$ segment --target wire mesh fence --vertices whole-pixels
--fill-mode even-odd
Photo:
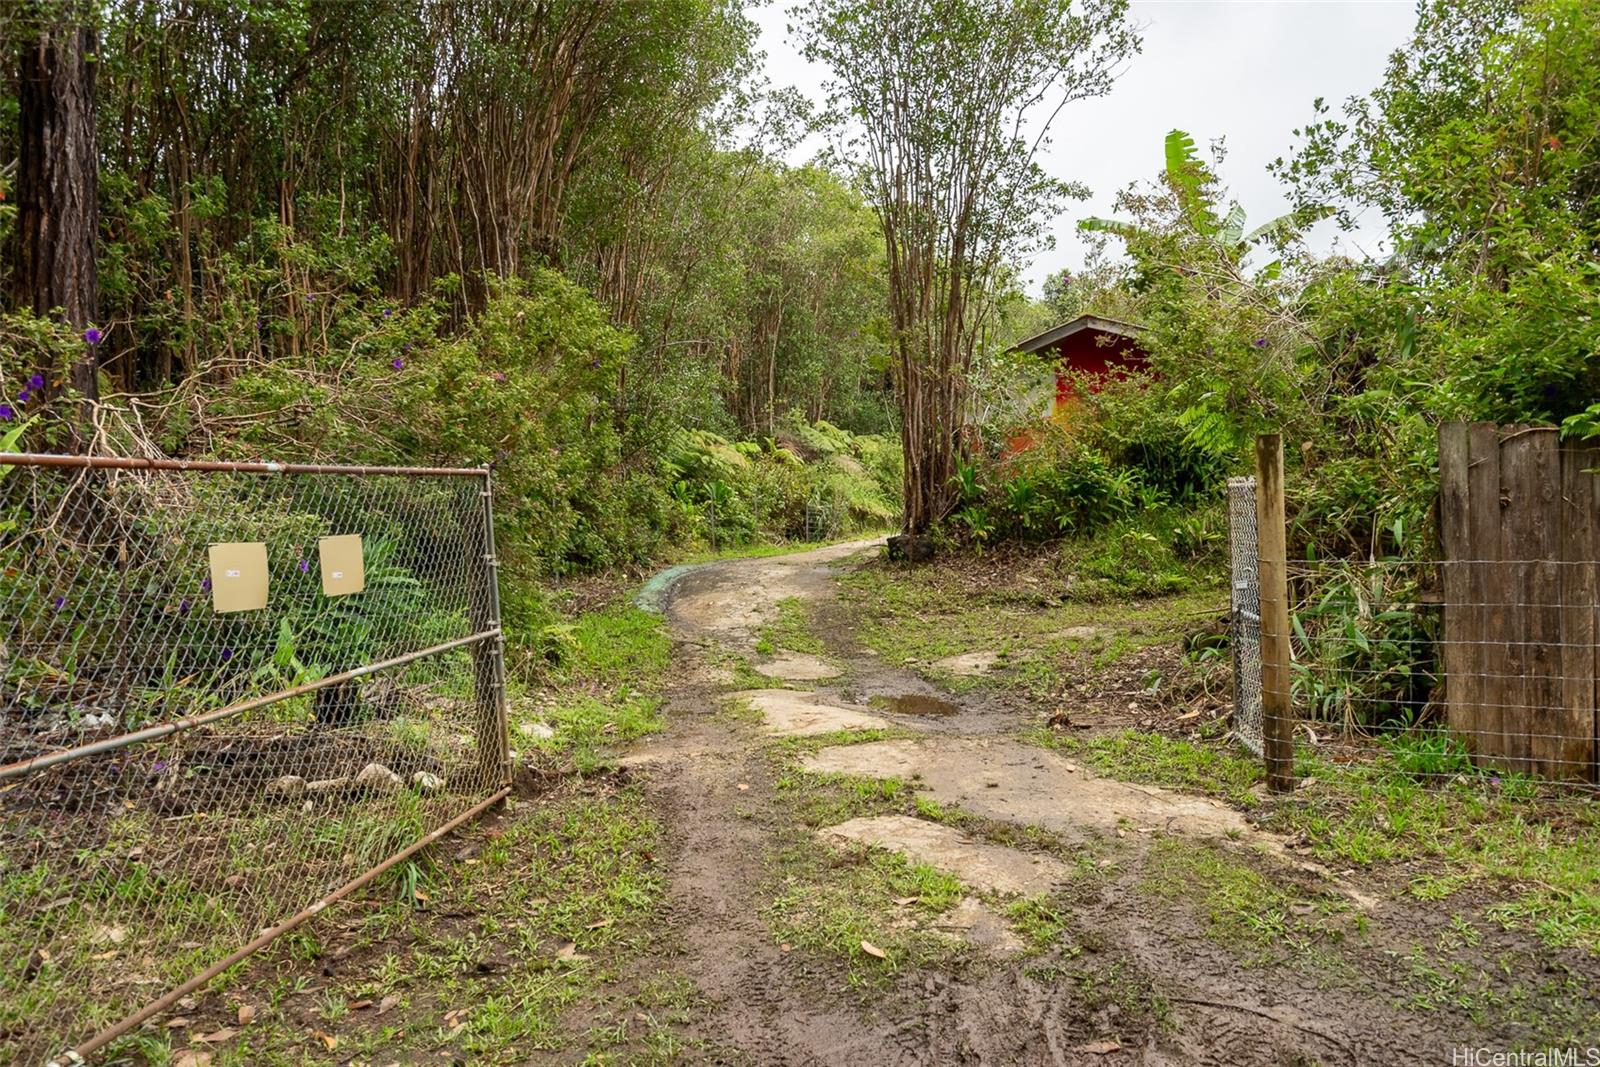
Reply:
[[[1369,737],[1412,776],[1451,779],[1481,778],[1488,784],[1552,782],[1593,787],[1597,778],[1596,646],[1591,623],[1586,637],[1514,623],[1532,613],[1556,620],[1570,605],[1561,598],[1451,599],[1442,590],[1459,582],[1470,591],[1476,574],[1492,572],[1496,579],[1538,585],[1537,574],[1577,577],[1595,565],[1547,560],[1442,561],[1424,563],[1392,560],[1290,564],[1290,612],[1294,708],[1304,742]],[[1460,620],[1471,618],[1485,624],[1468,629]]]
[[[508,773],[493,536],[487,473],[222,465],[186,470],[163,466],[48,466],[54,457],[0,457],[0,1062],[41,1062],[69,1047],[93,1049],[229,960],[266,930],[296,918],[422,838],[504,792]]]
[[[1414,778],[1503,789],[1594,788],[1600,781],[1600,502],[1594,450],[1585,450],[1570,464],[1551,434],[1546,462],[1507,466],[1477,491],[1477,502],[1444,503],[1444,559],[1287,559],[1284,593],[1258,587],[1253,569],[1259,539],[1255,499],[1239,479],[1230,483],[1236,724],[1239,737],[1250,745],[1249,724],[1261,725],[1262,619],[1286,600],[1290,710],[1297,755],[1321,754],[1341,763],[1377,760]],[[1508,457],[1536,439],[1501,433]],[[1482,478],[1483,461],[1477,461],[1469,477]],[[1485,558],[1468,553],[1486,548],[1495,555]],[[1544,470],[1543,481],[1523,476]],[[1494,451],[1493,427],[1485,450]]]

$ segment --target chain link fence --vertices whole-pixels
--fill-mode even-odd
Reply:
[[[404,861],[424,844],[506,795],[509,770],[490,489],[487,471],[203,464],[0,455],[0,1063],[78,1062],[341,897],[388,873],[404,883]]]
[[[1227,485],[1230,549],[1230,641],[1232,652],[1234,687],[1233,729],[1238,740],[1255,755],[1262,756],[1264,743],[1262,715],[1260,590],[1258,576],[1258,531],[1256,517],[1256,483],[1253,477],[1229,478]]]

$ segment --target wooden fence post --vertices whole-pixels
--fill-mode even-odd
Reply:
[[[1258,435],[1255,452],[1261,630],[1260,639],[1264,760],[1269,791],[1286,793],[1294,788],[1293,715],[1290,668],[1290,632],[1286,550],[1286,525],[1284,495],[1282,438],[1279,434]]]

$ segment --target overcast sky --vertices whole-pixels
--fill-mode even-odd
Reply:
[[[1367,92],[1379,82],[1389,53],[1405,41],[1415,20],[1410,0],[1132,0],[1132,17],[1142,27],[1144,44],[1107,97],[1068,105],[1052,127],[1053,143],[1042,162],[1056,176],[1085,183],[1094,192],[1091,201],[1072,202],[1052,226],[1058,243],[1025,273],[1033,291],[1050,271],[1081,265],[1086,250],[1075,229],[1078,218],[1111,212],[1115,194],[1132,182],[1153,180],[1163,165],[1163,137],[1173,127],[1184,129],[1204,148],[1213,138],[1224,137],[1228,155],[1220,173],[1233,198],[1239,200],[1253,223],[1286,211],[1288,203],[1266,165],[1289,150],[1295,128],[1311,119],[1313,99],[1321,95],[1333,103]],[[775,86],[793,86],[817,99],[826,73],[800,57],[786,30],[794,0],[777,0],[750,13],[761,28],[761,46],[767,54],[767,74]],[[1346,237],[1329,221],[1320,224],[1311,237],[1316,248],[1375,251],[1381,233],[1371,228]]]

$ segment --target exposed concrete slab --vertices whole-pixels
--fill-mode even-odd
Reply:
[[[1050,829],[1070,838],[1084,838],[1089,830],[1109,834],[1125,824],[1134,830],[1221,837],[1252,831],[1241,814],[1221,802],[1098,777],[1056,753],[1012,741],[946,737],[827,747],[805,761],[807,770],[906,780],[941,802],[954,804],[976,815]]]
[[[951,909],[932,921],[932,928],[959,936],[971,944],[999,955],[1013,955],[1021,953],[1025,947],[1023,942],[1005,919],[976,898],[967,896]]]
[[[745,691],[733,694],[734,698],[744,700],[765,716],[768,732],[788,736],[810,736],[844,730],[884,729],[890,726],[889,721],[857,707],[840,703],[813,692],[776,689]]]
[[[966,885],[982,890],[1009,894],[1028,895],[1045,892],[1068,878],[1067,868],[1057,859],[983,842],[951,827],[902,814],[859,818],[818,831],[823,840],[858,842],[902,853],[909,858],[952,875]]]
[[[957,676],[977,676],[987,673],[995,668],[1000,658],[998,653],[993,651],[977,651],[948,657],[933,661],[930,665],[933,669]]]
[[[839,668],[816,656],[785,650],[768,662],[756,665],[753,669],[765,676],[786,681],[813,681],[837,678],[842,672]]]

